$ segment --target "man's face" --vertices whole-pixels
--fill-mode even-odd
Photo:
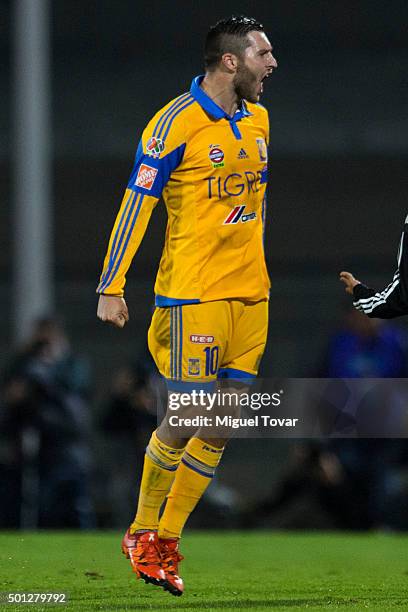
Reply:
[[[277,66],[277,62],[272,53],[272,47],[265,33],[257,31],[252,31],[247,36],[249,43],[239,60],[237,70],[234,79],[234,86],[238,99],[245,99],[253,103],[257,103],[263,91],[263,80],[268,77]]]

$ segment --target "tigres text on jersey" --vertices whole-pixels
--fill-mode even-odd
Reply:
[[[127,271],[146,230],[153,209],[162,195],[167,210],[168,220],[165,243],[155,285],[156,305],[162,307],[232,298],[255,302],[268,297],[269,280],[264,257],[263,236],[267,174],[267,152],[269,125],[267,112],[261,105],[242,102],[234,116],[229,116],[200,87],[203,76],[194,78],[190,91],[170,102],[155,115],[144,131],[137,150],[134,166],[111,236],[97,293],[123,296]]]

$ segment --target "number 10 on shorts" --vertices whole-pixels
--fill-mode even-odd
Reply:
[[[213,347],[206,347],[204,350],[206,357],[205,374],[206,376],[215,375],[218,369],[219,349],[218,345]]]

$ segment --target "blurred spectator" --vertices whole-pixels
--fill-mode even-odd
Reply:
[[[375,319],[371,319],[354,309],[350,309],[345,315],[344,324],[340,330],[334,333],[329,342],[319,374],[321,377],[336,378],[362,378],[366,377],[377,378],[389,377],[394,378],[403,378],[407,376],[407,339],[403,330],[397,326]]]
[[[319,418],[320,429],[328,439],[297,442],[290,448],[288,464],[277,487],[261,502],[244,515],[243,522],[248,525],[258,522],[281,527],[363,529],[381,528],[408,529],[408,514],[403,511],[408,501],[407,440],[398,438],[406,417],[406,388],[391,381],[389,385],[373,382],[367,385],[358,401],[351,385],[342,380],[328,380],[323,396],[313,393],[308,401],[314,402]],[[370,318],[351,308],[345,315],[344,324],[329,340],[319,371],[319,377],[331,379],[362,378],[403,378],[407,376],[407,337],[402,329],[386,322]],[[377,438],[379,432],[386,432],[396,439]]]
[[[356,407],[357,433],[370,439],[340,439],[328,441],[325,450],[341,469],[338,481],[339,507],[343,514],[342,520],[350,527],[370,528],[375,527],[408,528],[396,510],[396,500],[405,505],[407,498],[405,479],[401,476],[405,469],[407,440],[398,438],[406,412],[405,390],[394,384],[383,384],[370,389]],[[388,322],[366,316],[353,308],[346,313],[343,328],[330,338],[321,375],[328,378],[407,378],[407,337],[403,329]],[[381,428],[393,433],[396,439],[382,439],[376,437]]]
[[[15,517],[15,526],[57,528],[73,527],[90,528],[95,525],[89,490],[90,455],[88,441],[90,427],[89,398],[89,370],[87,364],[72,352],[63,326],[54,318],[48,317],[37,321],[30,339],[11,361],[3,376],[2,403],[0,411],[0,432],[7,438],[8,454],[3,468],[14,476],[14,513],[18,510],[19,518]],[[0,518],[6,522],[10,522],[10,516]]]
[[[338,439],[324,442],[318,440],[293,443],[285,471],[277,487],[261,502],[252,507],[243,517],[243,525],[248,526],[270,525],[277,527],[306,529],[310,528],[367,530],[375,528],[408,529],[406,506],[408,498],[407,483],[401,473],[406,467],[407,462],[405,441],[380,439]]]
[[[111,394],[103,410],[101,420],[101,429],[105,433],[109,447],[108,456],[113,457],[121,456],[121,461],[105,466],[109,473],[110,482],[109,487],[104,486],[104,491],[109,490],[111,498],[106,511],[108,515],[104,521],[109,525],[122,526],[128,523],[133,511],[139,484],[137,478],[143,464],[145,448],[151,435],[151,431],[157,426],[157,394],[160,388],[159,378],[150,357],[146,352],[136,360],[134,364],[125,365],[113,377]]]

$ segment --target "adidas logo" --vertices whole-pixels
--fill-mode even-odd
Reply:
[[[243,148],[241,148],[238,154],[238,159],[245,159],[249,158],[249,156]]]

